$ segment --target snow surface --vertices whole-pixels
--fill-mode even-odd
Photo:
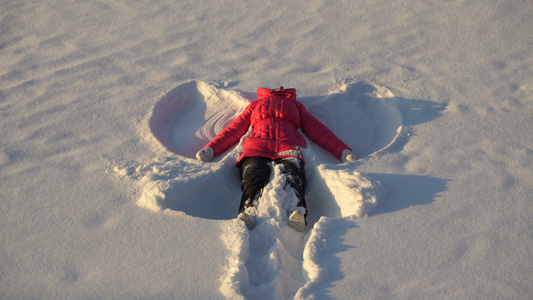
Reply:
[[[397,299],[533,299],[533,5],[530,0],[504,1],[414,1],[177,1],[157,0],[92,1],[86,0],[0,1],[0,201],[0,299]],[[238,169],[234,167],[241,145],[237,145],[208,164],[194,159],[194,153],[228,124],[253,99],[256,88],[281,86],[296,88],[303,104],[354,149],[358,161],[344,164],[311,142],[305,150],[309,223],[303,234],[286,227],[287,211],[294,196],[285,186],[278,167],[273,167],[272,180],[265,189],[258,210],[258,226],[251,232],[235,217],[240,195]]]

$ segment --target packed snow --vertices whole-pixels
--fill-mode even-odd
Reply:
[[[150,210],[175,215],[185,214],[202,218],[234,220],[240,199],[240,180],[235,165],[242,149],[241,143],[213,162],[207,164],[193,159],[195,152],[212,139],[240,113],[250,101],[242,93],[229,92],[200,81],[191,81],[182,84],[165,95],[155,106],[148,122],[150,131],[146,139],[153,137],[169,151],[177,155],[172,159],[164,158],[140,165],[136,162],[126,162],[112,169],[115,174],[136,181],[142,190],[136,205]],[[292,299],[304,284],[311,284],[318,280],[317,269],[320,263],[311,256],[304,260],[303,250],[316,248],[315,241],[287,227],[289,212],[295,210],[298,200],[293,190],[288,188],[279,166],[273,166],[271,181],[264,189],[255,213],[258,226],[247,234],[243,234],[242,228],[224,227],[221,236],[230,254],[220,290],[226,298],[266,299]],[[394,103],[393,96],[387,89],[366,85],[345,86],[328,96],[315,99],[300,99],[318,116],[334,115],[339,118],[323,118],[323,122],[344,140],[361,140],[353,150],[358,157],[387,148],[401,132],[401,115]],[[334,218],[367,216],[371,209],[386,198],[386,193],[379,183],[360,174],[346,164],[341,167],[325,162],[338,160],[324,151],[314,152],[320,146],[314,145],[304,150],[306,161],[306,175],[309,186],[306,197],[309,211],[308,228],[318,228],[316,221],[322,217]],[[367,132],[354,131],[353,128],[368,128]]]
[[[533,295],[533,73],[533,4],[529,1],[383,1],[181,1],[129,0],[119,1],[0,1],[0,200],[0,299],[429,299],[531,299]],[[308,224],[302,234],[287,227],[288,213],[296,201],[294,192],[287,187],[279,166],[272,166],[273,172],[257,206],[257,227],[251,231],[236,217],[240,198],[240,180],[236,161],[242,148],[242,141],[208,164],[195,159],[195,154],[255,99],[257,87],[296,87],[299,101],[353,149],[358,161],[343,163],[311,141],[304,151],[307,179]]]

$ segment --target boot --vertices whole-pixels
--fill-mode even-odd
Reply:
[[[294,210],[296,211],[293,211],[289,218],[288,226],[299,232],[303,232],[305,228],[306,223],[304,215],[302,215],[298,210]]]

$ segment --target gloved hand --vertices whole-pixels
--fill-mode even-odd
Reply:
[[[206,147],[197,152],[196,156],[198,160],[200,160],[206,162],[211,161],[214,157],[214,152],[213,148],[209,147]]]
[[[341,158],[342,162],[352,162],[356,160],[356,159],[351,150],[347,149],[345,149],[341,154]]]

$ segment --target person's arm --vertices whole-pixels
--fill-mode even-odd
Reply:
[[[350,147],[347,145],[328,128],[311,114],[310,114],[302,103],[297,102],[300,113],[301,125],[302,130],[311,140],[331,153],[343,162],[351,161],[355,161],[355,158]]]
[[[199,160],[208,161],[221,154],[237,143],[248,130],[250,125],[250,117],[252,110],[252,104],[248,105],[244,111],[223,130],[201,150],[195,155]]]

